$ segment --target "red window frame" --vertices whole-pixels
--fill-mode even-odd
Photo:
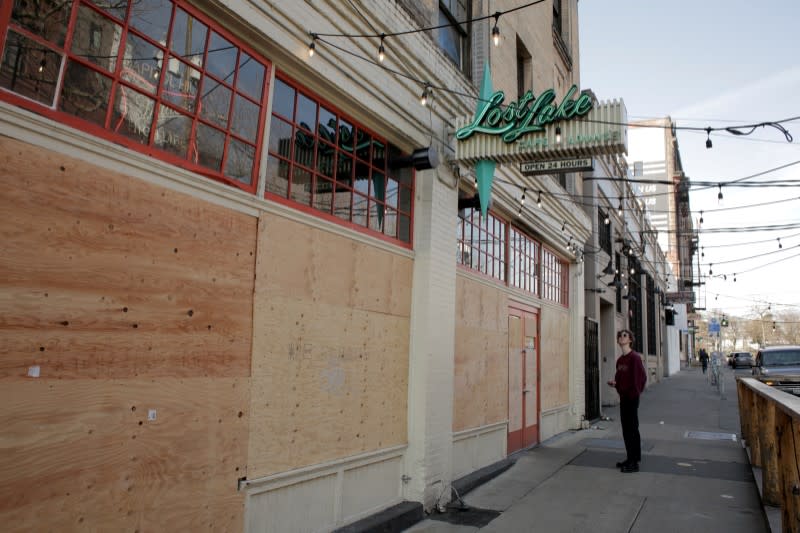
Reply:
[[[5,65],[9,35],[13,32],[17,50],[43,56],[39,73],[53,76],[45,82],[55,85],[50,105],[0,86],[0,99],[87,132],[249,192],[256,192],[272,64],[184,0],[170,0],[167,33],[163,43],[154,39],[133,22],[133,1],[125,4],[124,12],[114,7],[103,8],[87,0],[73,0],[64,18],[68,20],[62,43],[53,41],[12,20],[14,1],[9,0],[0,5],[0,65]],[[94,78],[107,88],[104,111],[98,109],[94,115],[66,111],[61,108],[70,96],[65,96],[71,69],[79,73],[74,79]],[[182,56],[170,46],[176,25],[176,14],[183,11],[186,20],[196,21],[198,27],[205,27],[205,41],[202,52]],[[75,47],[85,47],[84,39],[93,37],[86,21],[97,22],[98,40],[109,41],[100,29],[116,30],[110,41],[118,40],[114,54],[95,56],[76,52]],[[217,54],[223,49],[212,49],[212,39],[227,43],[237,58],[230,75],[215,74],[209,60],[209,52]],[[127,65],[143,65],[148,59],[157,66],[147,83],[136,77]],[[258,72],[259,65],[262,69],[260,95],[246,86],[248,81],[242,72]],[[114,117],[116,111],[128,122],[138,122],[139,138],[118,132],[123,119]],[[174,71],[181,72],[183,87],[189,87],[187,80],[192,83],[194,92],[176,92],[164,87],[179,75]],[[185,155],[158,146],[156,141],[159,125],[162,144],[186,141]],[[157,52],[152,58],[129,57],[128,52],[135,43]],[[223,94],[229,94],[227,115],[213,116],[205,97],[221,101],[216,111],[225,110]],[[175,136],[165,141],[174,118],[183,126],[185,137]],[[146,110],[152,105],[152,116],[132,116],[131,111]],[[56,68],[46,63],[45,57],[58,58],[60,65]],[[138,109],[129,105],[131,101],[147,103]],[[251,119],[254,109],[258,109],[256,121]],[[26,52],[23,42],[33,44]],[[15,66],[13,76],[21,74]],[[219,160],[217,169],[209,167]],[[218,90],[218,94],[209,96],[212,90]],[[159,113],[165,114],[159,124]],[[243,170],[238,174],[232,173],[238,168]],[[191,30],[183,30],[192,38]],[[192,58],[201,55],[202,60]]]
[[[410,168],[392,168],[390,161],[403,157],[399,150],[319,96],[278,71],[274,83],[267,164],[265,197],[314,214],[369,234],[410,248],[413,241],[414,171]]]
[[[483,218],[479,210],[472,208],[465,208],[458,217],[457,240],[457,262],[471,269],[497,280],[506,282],[506,247],[507,223],[490,212]]]
[[[511,237],[509,243],[509,279],[510,285],[534,294],[538,296],[540,292],[539,282],[540,278],[540,256],[541,244],[512,226],[510,230]]]
[[[456,263],[465,268],[479,272],[484,275],[547,300],[569,307],[569,263],[538,241],[529,236],[511,223],[490,212],[483,218],[478,209],[466,208],[459,213],[456,231],[457,235]]]

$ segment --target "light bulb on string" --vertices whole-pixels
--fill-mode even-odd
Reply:
[[[542,207],[542,203],[541,192],[540,190],[538,193],[537,204],[537,205],[540,209]]]
[[[315,52],[317,36],[315,33],[311,33],[312,40],[309,45],[308,48],[308,55],[310,59],[314,56]]]
[[[737,281],[736,274],[735,272],[733,276],[733,281],[735,282]]]
[[[420,104],[426,107],[432,98],[430,87],[430,84],[426,82],[424,85],[423,91],[420,97]]]
[[[718,201],[718,202],[721,206],[723,203],[723,197],[722,188],[722,184],[719,184]]]
[[[701,258],[704,258],[704,247],[701,247]]]
[[[492,35],[492,40],[495,47],[498,47],[500,43],[500,39],[501,35],[498,26],[499,16],[502,14],[499,12],[494,13],[495,23],[491,33]]]
[[[378,52],[378,58],[379,62],[383,62],[385,58],[385,51],[384,44],[385,34],[381,34],[381,38],[379,47]]]
[[[525,204],[526,196],[526,188],[523,188],[522,196],[520,201],[521,205],[523,205]]]
[[[782,249],[782,244],[779,237],[778,239],[777,237],[777,241],[778,243],[779,249]]]
[[[704,222],[703,213],[704,213],[701,209],[700,213],[699,224],[703,224]]]
[[[561,142],[561,130],[560,126],[556,126],[555,131],[555,140],[556,144],[560,144]]]
[[[619,202],[618,211],[617,209],[618,216],[622,217],[623,213],[623,201],[621,197],[619,200]]]
[[[712,276],[713,274],[713,269],[712,271],[713,264],[709,264],[709,276]]]
[[[706,148],[709,149],[713,147],[710,137],[711,128],[709,127],[706,128],[707,133]]]

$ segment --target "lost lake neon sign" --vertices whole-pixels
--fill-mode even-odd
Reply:
[[[483,133],[491,135],[500,135],[506,143],[516,142],[523,135],[545,131],[546,124],[586,116],[594,107],[589,93],[582,91],[575,100],[571,99],[578,89],[574,84],[558,105],[554,89],[548,89],[535,98],[529,89],[519,100],[510,103],[504,108],[502,104],[505,98],[504,91],[497,91],[479,107],[472,122],[456,131],[457,140],[464,140],[476,133]]]

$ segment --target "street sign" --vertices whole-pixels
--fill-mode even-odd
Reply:
[[[593,158],[588,157],[584,158],[579,158],[559,160],[543,161],[532,161],[520,163],[520,169],[521,173],[527,175],[555,173],[562,173],[589,170],[594,170]]]

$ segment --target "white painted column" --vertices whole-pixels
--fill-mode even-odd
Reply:
[[[442,494],[444,502],[449,501],[453,456],[452,430],[453,420],[456,252],[457,193],[454,180],[442,166],[437,170],[417,172],[414,239],[415,257],[414,261],[409,366],[408,421],[408,447],[405,459],[405,475],[409,477],[404,483],[404,499],[422,502],[426,510],[433,508]]]
[[[570,319],[569,337],[570,369],[569,373],[570,385],[570,423],[571,429],[577,429],[581,427],[582,416],[585,412],[585,364],[584,329],[585,307],[584,274],[583,263],[573,263],[569,265],[570,275],[569,315]]]

